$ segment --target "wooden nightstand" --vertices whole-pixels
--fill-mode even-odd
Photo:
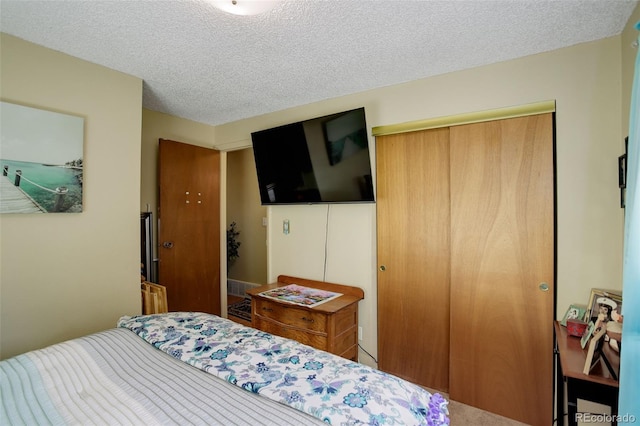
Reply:
[[[269,333],[296,340],[304,344],[356,361],[358,356],[358,301],[364,298],[363,290],[356,287],[280,275],[277,283],[262,286],[245,292],[251,296],[252,306],[252,326]],[[316,289],[342,293],[342,296],[311,308],[264,297],[258,294],[271,289],[284,286],[293,284]]]
[[[558,321],[554,321],[557,358],[557,396],[558,418],[563,418],[562,413],[564,406],[564,382],[566,382],[567,396],[568,425],[577,426],[580,420],[585,421],[583,417],[590,413],[578,413],[577,408],[578,399],[591,401],[610,406],[612,418],[616,418],[618,410],[619,382],[612,378],[608,370],[603,366],[600,360],[588,376],[583,373],[586,357],[586,351],[580,346],[580,338],[568,335],[565,327],[560,325]],[[614,369],[619,372],[619,357],[606,348],[613,363]],[[614,420],[613,424],[618,424]],[[559,424],[563,424],[562,420]]]

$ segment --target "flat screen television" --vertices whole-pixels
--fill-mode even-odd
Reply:
[[[262,205],[330,203],[351,203],[374,202],[374,196],[368,139],[364,107],[352,110],[338,113],[255,132],[251,134]]]

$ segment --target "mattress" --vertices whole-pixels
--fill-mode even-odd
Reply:
[[[447,403],[440,395],[430,393],[403,380],[355,362],[212,315],[199,313],[169,313],[163,314],[121,318],[117,328],[79,338],[34,351],[0,362],[0,423],[4,425],[91,425],[249,425],[380,424],[448,424]]]

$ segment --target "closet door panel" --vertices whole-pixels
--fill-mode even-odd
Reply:
[[[553,114],[544,114],[455,127],[450,130],[451,166],[451,318],[450,398],[455,400],[533,425],[551,424],[553,414],[553,340],[554,266],[554,211]],[[541,283],[548,284],[548,291],[540,290]]]
[[[448,391],[449,341],[450,219],[449,206],[449,130],[441,129],[384,136],[376,139],[377,164],[377,214],[378,262],[381,269],[378,273],[378,365],[380,369],[424,386],[444,391]]]

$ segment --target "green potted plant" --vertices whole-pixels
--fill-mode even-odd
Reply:
[[[236,228],[237,224],[234,220],[229,226],[227,230],[227,268],[229,269],[230,267],[235,261],[239,256],[239,248],[242,243],[238,241],[238,237],[240,233]]]

